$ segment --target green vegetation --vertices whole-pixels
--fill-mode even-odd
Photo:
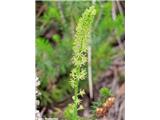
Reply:
[[[88,42],[90,38],[91,30],[90,28],[94,17],[96,13],[95,7],[93,6],[91,7],[85,11],[79,21],[77,26],[76,31],[75,39],[73,45],[73,52],[72,63],[74,64],[74,68],[72,70],[71,74],[71,78],[70,83],[72,87],[74,90],[74,96],[72,97],[74,102],[73,107],[73,114],[70,118],[70,120],[78,120],[78,116],[77,114],[78,110],[78,106],[80,106],[81,100],[77,97],[79,96],[83,96],[85,94],[84,90],[79,90],[79,84],[80,80],[84,80],[86,77],[87,72],[86,72],[85,68],[87,61],[87,54]]]
[[[118,44],[117,39],[121,39],[125,32],[124,25],[124,14],[117,13],[115,18],[113,21],[112,13],[113,3],[107,1],[102,2],[100,1],[95,3],[93,7],[91,1],[79,2],[74,1],[70,2],[66,1],[42,1],[40,2],[36,2],[36,72],[39,79],[41,83],[38,87],[41,95],[37,97],[40,102],[40,104],[38,108],[40,111],[44,110],[42,117],[56,117],[69,120],[76,120],[84,115],[81,114],[84,104],[82,103],[89,102],[85,99],[87,99],[89,88],[88,89],[87,56],[87,52],[88,40],[91,39],[92,55],[92,69],[93,87],[97,87],[98,84],[101,84],[101,79],[102,75],[107,71],[112,64],[114,59],[117,57],[124,57],[124,50],[119,47],[119,42]],[[99,86],[98,88],[99,94],[100,94],[99,98],[95,98],[96,104],[100,103],[109,96],[111,96],[111,91],[107,88],[102,88],[99,92]],[[122,75],[121,78],[125,78]],[[84,95],[85,91],[87,93]],[[104,85],[100,85],[101,87]]]

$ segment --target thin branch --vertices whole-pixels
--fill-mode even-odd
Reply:
[[[40,113],[41,115],[42,117],[45,111],[46,111],[46,107],[43,107],[43,108]]]
[[[41,6],[37,14],[36,18],[38,18],[46,8],[46,5],[45,4]]]
[[[89,45],[88,48],[88,74],[89,88],[90,97],[92,100],[93,96],[93,88],[92,77],[92,73],[91,60],[91,45]]]
[[[120,1],[116,1],[118,8],[118,9],[121,15],[122,14],[123,16],[123,10],[121,6]]]
[[[116,6],[115,1],[112,1],[112,19],[115,20],[116,18]]]
[[[93,88],[92,75],[92,69],[91,58],[92,54],[91,45],[91,33],[90,36],[88,47],[88,76],[89,88],[90,98],[93,99]],[[92,0],[92,4],[95,5],[96,0]],[[90,27],[90,29],[91,29],[91,28]]]

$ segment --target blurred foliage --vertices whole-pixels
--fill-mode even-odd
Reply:
[[[103,87],[103,88],[100,89],[100,96],[103,97],[107,97],[111,96],[111,90],[108,88]]]
[[[72,89],[68,83],[69,79],[69,74],[72,67],[71,63],[72,51],[72,43],[74,38],[75,32],[75,28],[81,15],[85,9],[92,5],[92,2],[88,1],[84,2],[79,2],[71,1],[73,2],[61,1],[42,1],[36,3],[37,5],[41,3],[40,10],[43,5],[44,9],[42,13],[37,13],[36,20],[36,69],[37,75],[41,81],[41,85],[39,86],[40,92],[43,94],[37,99],[40,99],[40,105],[41,107],[45,106],[49,106],[54,103],[60,102],[71,96]],[[100,1],[95,3],[97,13],[94,22],[92,26],[92,40],[91,38],[92,44],[92,71],[94,83],[97,83],[101,74],[107,69],[112,62],[112,60],[115,55],[119,55],[119,50],[113,48],[112,43],[117,41],[115,40],[121,37],[124,33],[124,15],[120,14],[117,15],[115,20],[112,19],[112,2],[104,2]],[[82,88],[88,89],[88,81],[86,80],[81,84]],[[51,35],[50,39],[48,33],[51,33],[50,31],[52,31]],[[66,117],[68,113],[65,113]]]
[[[69,85],[68,84],[69,79],[67,73],[70,72],[71,65],[70,61],[71,53],[71,49],[67,49],[70,48],[71,48],[71,42],[67,40],[62,41],[53,48],[52,46],[46,39],[42,38],[37,38],[36,41],[36,63],[37,73],[40,79],[41,83],[40,87],[40,91],[42,94],[40,99],[42,100],[41,104],[45,106],[49,103],[50,103],[54,100],[55,101],[60,101],[64,99],[64,95],[67,96],[69,92],[70,94],[71,89]],[[54,83],[58,82],[57,83],[57,84]],[[63,63],[65,62],[66,64]]]
[[[69,104],[66,108],[64,112],[64,118],[67,120],[74,120],[74,108],[73,104]]]

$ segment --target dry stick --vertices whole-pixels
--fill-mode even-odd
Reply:
[[[116,6],[115,1],[112,1],[112,19],[115,20],[116,18],[116,8],[115,10]]]
[[[43,108],[40,113],[41,115],[42,117],[46,109],[46,107],[43,107]]]
[[[122,120],[120,119],[124,118],[124,108],[125,102],[123,101],[119,109],[119,114],[117,120]]]
[[[92,73],[91,60],[92,53],[91,46],[91,34],[90,37],[88,47],[88,75],[89,87],[90,99],[93,99],[93,86],[92,77]],[[97,0],[92,0],[92,4],[94,5],[96,1]]]
[[[89,85],[89,89],[90,97],[92,100],[93,96],[93,88],[92,77],[92,73],[91,60],[91,45],[89,45],[88,48],[88,75]],[[91,41],[91,40],[90,39],[90,41]]]
[[[121,6],[120,1],[116,1],[118,8],[118,9],[121,15],[122,14],[123,16],[123,10]]]
[[[91,50],[92,52],[91,47],[91,38],[89,39],[88,50],[88,75],[89,87],[90,99],[93,99],[93,87],[92,76],[92,72],[91,61],[91,57],[92,53]],[[90,34],[90,36],[91,36],[91,35]]]
[[[41,7],[38,12],[36,18],[38,18],[42,12],[46,9],[46,5],[45,5],[41,6]]]

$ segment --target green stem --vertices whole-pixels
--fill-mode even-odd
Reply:
[[[77,102],[78,98],[78,80],[76,80],[76,83],[74,91],[75,96],[74,105],[74,120],[78,120],[78,106]]]

